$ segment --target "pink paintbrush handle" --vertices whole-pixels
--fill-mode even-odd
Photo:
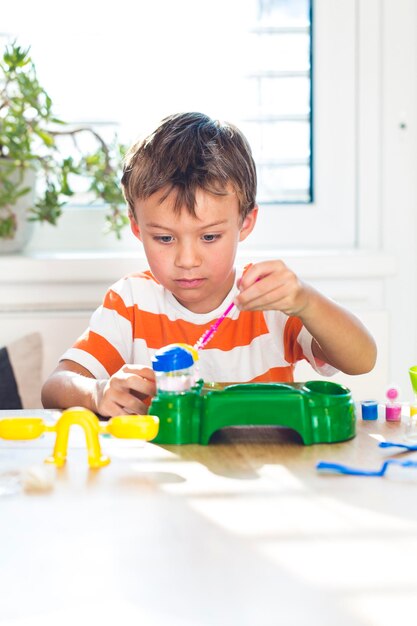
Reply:
[[[198,350],[204,348],[213,335],[215,333],[219,326],[230,312],[235,305],[233,301],[227,308],[224,312],[208,330],[203,333],[203,334],[194,345],[194,348]]]

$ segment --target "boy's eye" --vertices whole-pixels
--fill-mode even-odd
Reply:
[[[165,244],[171,243],[173,241],[173,237],[169,235],[163,235],[161,236],[154,236],[154,240],[159,242]]]
[[[220,238],[220,235],[218,234],[206,234],[202,237],[205,242],[212,242]]]

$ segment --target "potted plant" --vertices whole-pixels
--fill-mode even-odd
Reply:
[[[106,227],[120,238],[121,231],[128,221],[124,208],[125,204],[120,185],[121,165],[124,147],[118,143],[117,138],[107,141],[93,128],[88,126],[74,127],[54,116],[51,99],[38,80],[35,66],[30,55],[30,48],[24,49],[15,42],[6,47],[0,62],[0,252],[14,251],[25,245],[29,236],[30,224],[37,221],[57,225],[63,207],[70,197],[74,196],[76,187],[80,183],[90,200],[103,202],[106,207]],[[84,144],[87,135],[90,139],[87,150]]]

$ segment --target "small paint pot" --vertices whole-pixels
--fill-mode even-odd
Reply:
[[[386,407],[385,411],[386,421],[393,422],[400,422],[401,420],[401,404],[397,403],[393,403],[391,404],[387,404]]]
[[[374,420],[378,420],[378,403],[373,400],[361,401],[361,409],[362,419],[367,421]]]

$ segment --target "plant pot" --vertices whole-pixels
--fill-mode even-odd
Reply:
[[[29,209],[34,206],[35,199],[36,175],[35,170],[27,168],[25,171],[22,179],[18,171],[13,172],[10,176],[10,180],[17,185],[24,188],[28,187],[29,191],[18,199],[16,203],[11,207],[0,207],[0,218],[9,216],[11,208],[15,221],[15,228],[14,233],[8,238],[0,237],[0,254],[10,254],[22,251],[29,241],[33,233],[35,223],[28,221]]]

